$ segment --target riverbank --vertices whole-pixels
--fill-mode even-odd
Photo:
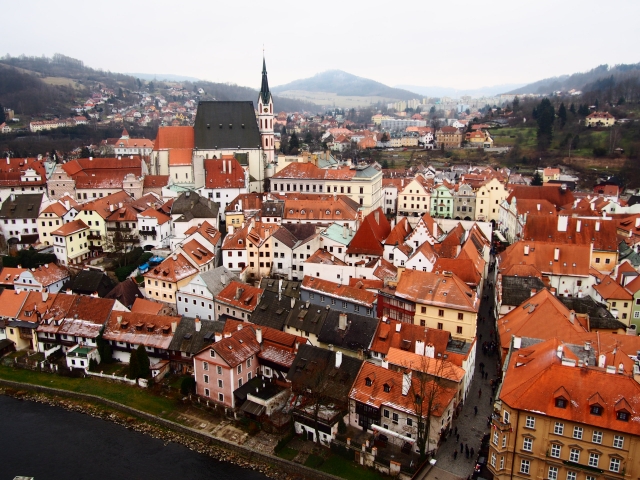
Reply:
[[[205,432],[198,431],[188,427],[117,402],[94,395],[27,383],[22,383],[0,378],[0,393],[21,399],[55,406],[112,422],[133,430],[163,441],[165,445],[171,442],[183,445],[193,451],[203,454],[220,461],[232,463],[242,468],[254,470],[268,477],[279,480],[289,480],[303,478],[322,480],[338,478],[271,455],[253,450],[215,437]]]

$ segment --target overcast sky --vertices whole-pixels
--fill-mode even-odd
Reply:
[[[640,62],[639,0],[588,0],[424,1],[310,1],[306,0],[236,1],[111,0],[104,2],[65,0],[5,1],[2,7],[4,41],[0,53],[50,56],[58,52],[84,61],[85,65],[112,71],[186,75],[217,82],[230,82],[259,89],[263,43],[271,87],[335,68],[393,86],[399,84],[469,88],[511,83],[527,83],[552,76],[588,70],[600,64],[633,63]]]

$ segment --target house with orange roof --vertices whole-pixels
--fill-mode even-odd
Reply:
[[[433,246],[429,242],[425,242],[415,249],[413,251],[408,257],[404,264],[405,268],[415,270],[420,270],[424,272],[429,272],[433,270],[433,267],[437,260],[438,256]]]
[[[74,220],[54,230],[51,234],[53,238],[54,252],[59,262],[63,265],[77,265],[82,263],[89,257],[90,253],[87,237],[89,233],[89,227],[81,220]]]
[[[19,281],[20,275],[29,269],[19,267],[4,267],[0,272],[0,286],[4,289],[9,289],[14,290],[15,288],[14,283]]]
[[[37,219],[38,231],[40,242],[44,245],[52,245],[51,233],[62,225],[74,219],[78,213],[79,209],[78,203],[69,195],[65,195],[59,200],[55,201],[42,209]]]
[[[351,265],[355,264],[360,261],[367,262],[384,256],[384,242],[391,232],[391,227],[381,207],[366,215],[350,243],[346,252],[347,256],[346,262]]]
[[[144,293],[150,298],[154,300],[172,304],[176,304],[176,295],[177,291],[188,283],[199,271],[181,254],[173,254],[165,259],[164,261],[144,274]]]
[[[38,193],[46,193],[47,173],[42,159],[32,158],[7,157],[0,163],[0,202],[3,202],[12,195],[16,195]]]
[[[219,221],[225,220],[225,211],[227,207],[238,195],[248,193],[248,188],[249,182],[248,171],[243,168],[235,157],[229,155],[219,159],[208,159],[204,160],[205,178],[204,186],[199,191],[199,193],[220,205],[219,214]]]
[[[592,288],[596,279],[591,274],[590,259],[592,255],[591,245],[569,245],[562,243],[520,241],[511,245],[497,258],[498,272],[504,275],[515,266],[523,266],[530,265],[542,274],[542,280],[552,288],[556,289],[558,295],[571,296],[594,295]]]
[[[216,252],[211,250],[206,246],[201,243],[195,238],[191,238],[180,243],[180,244],[174,252],[182,254],[196,268],[202,273],[215,268],[216,262]]]
[[[355,229],[357,221],[361,218],[360,206],[356,203],[347,195],[329,195],[298,193],[285,195],[282,210],[282,224],[314,224],[320,226],[327,226],[333,223],[337,223]]]
[[[199,226],[205,222],[216,228],[218,227],[219,209],[219,205],[211,200],[193,191],[188,191],[181,194],[174,201],[171,207],[171,221],[173,230],[171,240],[171,250],[175,249],[177,244],[184,240],[187,236],[186,232],[195,226]]]
[[[373,431],[386,436],[393,443],[410,444],[413,452],[421,453],[437,449],[442,430],[448,430],[451,425],[455,408],[456,390],[439,385],[436,381],[421,373],[397,371],[364,361],[349,393],[350,407],[349,421],[351,426]],[[422,406],[427,403],[436,406],[428,412]],[[424,425],[424,431],[417,432]],[[430,401],[425,400],[428,394]]]
[[[124,129],[120,138],[114,146],[114,151],[115,155],[130,155],[149,156],[153,150],[154,142],[144,138],[130,138],[129,134],[126,129]]]
[[[469,288],[459,277],[449,272],[425,272],[417,270],[403,270],[399,275],[398,283],[395,292],[395,297],[415,303],[415,314],[412,323],[426,327],[449,331],[453,337],[469,341],[473,340],[476,334],[477,316],[480,301],[478,294]]]
[[[433,329],[429,329],[410,323],[404,323],[397,320],[386,318],[378,324],[377,330],[373,338],[369,352],[373,361],[378,363],[385,360],[391,348],[395,348],[408,352],[423,352],[432,356],[444,355],[450,336],[449,332],[443,330]]]
[[[382,178],[382,186],[383,206],[384,210],[387,215],[395,215],[397,212],[399,193],[403,190],[405,181],[410,179],[398,178]]]
[[[265,198],[264,194],[252,193],[248,193],[244,194],[241,194],[234,198],[231,202],[225,209],[225,215],[227,228],[231,227],[236,228],[240,228],[242,224],[252,217],[256,215],[262,210],[263,202]],[[271,201],[271,196],[267,194],[266,199]]]
[[[264,290],[258,287],[256,287],[233,280],[226,285],[214,298],[215,321],[224,318],[234,318],[243,322],[249,322],[252,314],[259,303]]]
[[[136,218],[137,223],[140,229],[137,233],[140,238],[140,244],[146,250],[150,250],[154,248],[168,248],[170,243],[171,229],[171,217],[160,210],[152,207],[137,213]]]
[[[150,166],[149,170],[152,175],[170,175],[169,167],[171,150],[180,149],[184,151],[191,150],[195,147],[194,128],[187,126],[183,127],[179,126],[160,126],[158,131],[150,158]]]
[[[69,271],[65,268],[54,263],[50,263],[29,269],[9,269],[12,270],[23,270],[14,276],[13,282],[14,288],[29,291],[46,291],[50,293],[58,293],[69,278]],[[5,274],[6,266],[0,273],[0,275],[6,278]]]
[[[631,324],[634,296],[629,289],[619,284],[616,279],[610,276],[606,276],[601,282],[593,286],[595,300],[606,304],[610,312],[619,320],[628,326]]]
[[[508,197],[509,193],[504,184],[498,177],[493,177],[476,190],[476,215],[475,220],[480,221],[492,221],[496,223],[500,221],[500,206],[503,200]]]
[[[607,127],[615,125],[615,118],[610,113],[606,112],[599,112],[595,111],[587,116],[585,119],[585,127],[600,127],[602,126]]]
[[[307,301],[322,308],[329,307],[343,312],[352,313],[356,313],[363,316],[377,318],[377,294],[362,288],[351,287],[347,284],[341,284],[307,275],[306,274],[302,282],[300,295],[301,301]]]
[[[406,217],[401,217],[392,229],[390,233],[384,241],[384,259],[392,263],[396,266],[403,266],[413,249],[406,244],[405,240],[413,231],[409,222]]]
[[[412,249],[417,248],[425,242],[429,242],[431,245],[435,245],[443,233],[443,231],[435,220],[428,211],[422,215],[413,229],[405,239],[405,244]]]
[[[30,292],[19,290],[7,290],[0,293],[0,338],[4,339],[8,339],[13,343],[16,350],[28,348],[31,343],[33,336],[31,326],[27,325],[23,331],[19,323],[14,323],[20,312]]]
[[[501,202],[500,209],[500,219],[498,225],[500,230],[511,244],[523,237],[526,223],[528,218],[535,215],[550,216],[557,217],[558,213],[556,208],[552,203],[545,199],[519,199],[512,197],[510,203],[505,199]]]
[[[509,352],[502,382],[498,391],[491,422],[488,462],[488,468],[496,480],[503,480],[532,476],[557,479],[585,477],[621,478],[638,476],[639,466],[635,459],[640,452],[638,441],[640,434],[637,418],[640,411],[640,387],[634,375],[634,365],[627,363],[605,365],[603,355],[590,345],[552,338],[545,341],[515,342]]]

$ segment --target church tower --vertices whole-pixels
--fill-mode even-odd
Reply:
[[[258,125],[261,138],[261,145],[264,155],[264,168],[275,161],[274,136],[273,124],[274,120],[273,99],[269,90],[266,67],[266,61],[263,56],[262,82],[258,102]]]

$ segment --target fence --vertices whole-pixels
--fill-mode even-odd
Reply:
[[[93,372],[85,370],[86,375],[109,379],[118,381],[132,385],[136,385],[137,381],[134,379],[130,379],[126,377],[119,377],[114,374],[110,375],[99,372]]]

